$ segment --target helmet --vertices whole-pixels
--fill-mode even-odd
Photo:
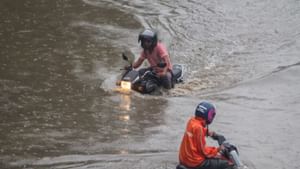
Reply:
[[[197,117],[201,117],[205,119],[207,124],[211,124],[216,114],[216,110],[214,105],[208,102],[204,102],[206,101],[199,103],[197,107],[196,106],[195,115]]]
[[[140,33],[138,38],[138,42],[141,42],[141,47],[145,49],[145,47],[146,47],[144,43],[146,39],[147,40],[150,40],[151,42],[150,50],[151,49],[153,49],[157,44],[158,39],[157,37],[157,33],[150,29],[146,29]]]

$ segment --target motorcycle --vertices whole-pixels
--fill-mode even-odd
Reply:
[[[215,140],[217,140],[219,145],[224,147],[222,151],[221,149],[220,155],[221,153],[221,159],[226,160],[230,166],[231,165],[232,165],[234,169],[247,169],[247,168],[241,161],[239,157],[239,155],[237,147],[227,141],[224,136],[216,134],[215,135],[211,137]],[[176,167],[176,169],[191,169],[181,164],[178,164]]]
[[[121,80],[117,81],[116,85],[121,87],[121,89],[128,90],[134,90],[143,94],[150,94],[157,90],[161,85],[160,79],[154,71],[154,67],[158,67],[162,68],[166,66],[166,63],[160,63],[155,66],[150,67],[142,70],[134,70],[127,56],[123,53],[122,56],[123,60],[127,61],[130,65],[123,70],[125,70],[121,77]],[[173,65],[172,76],[172,87],[176,86],[175,85],[175,84],[183,82],[183,66],[179,64],[175,64]]]

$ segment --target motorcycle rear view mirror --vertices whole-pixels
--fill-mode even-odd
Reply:
[[[167,64],[165,62],[161,62],[156,65],[161,68],[167,67],[166,66]]]
[[[127,56],[123,53],[122,52],[122,56],[123,60],[129,61]]]

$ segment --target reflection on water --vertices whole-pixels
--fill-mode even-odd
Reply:
[[[122,94],[121,97],[120,108],[125,110],[126,111],[130,111],[131,101],[130,95]]]

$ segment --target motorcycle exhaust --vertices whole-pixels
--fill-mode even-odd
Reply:
[[[234,162],[235,166],[237,166],[239,168],[243,166],[243,165],[236,150],[232,150],[228,153],[230,154],[230,159]]]

